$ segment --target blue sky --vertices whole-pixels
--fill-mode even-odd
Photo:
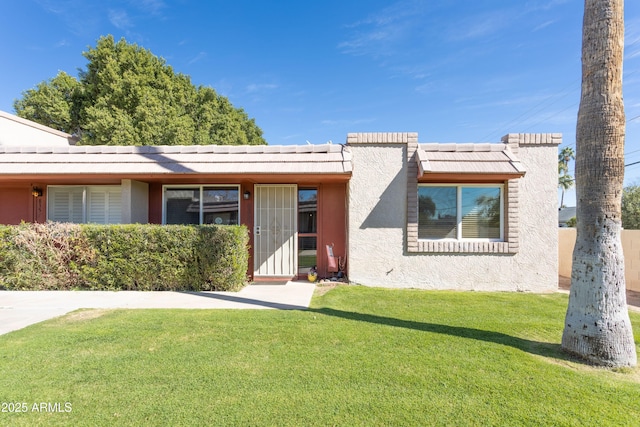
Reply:
[[[162,57],[177,71],[191,76],[193,84],[211,86],[256,119],[270,145],[345,142],[347,132],[418,132],[420,142],[495,142],[509,132],[561,132],[567,145],[575,146],[575,126],[580,93],[580,50],[583,0],[400,0],[396,1],[368,0],[193,1],[187,0],[23,0],[4,2],[0,22],[0,59],[0,110],[13,112],[13,101],[28,89],[64,70],[74,76],[87,65],[82,53],[102,35],[110,34],[142,46]],[[640,162],[640,2],[626,1],[625,103],[627,119],[626,163]],[[627,167],[625,184],[640,183],[640,164]],[[575,204],[573,190],[565,196],[565,205]]]

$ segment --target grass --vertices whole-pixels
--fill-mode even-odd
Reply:
[[[356,426],[397,425],[508,425],[601,426],[638,425],[640,418],[640,368],[612,371],[587,366],[564,356],[559,347],[567,296],[558,294],[432,292],[340,286],[315,298],[309,311],[236,310],[84,310],[0,337],[0,402],[27,402],[28,413],[0,413],[0,425],[292,425],[341,425]],[[33,412],[34,402],[71,403],[71,412]],[[637,343],[640,339],[640,313],[631,313]]]

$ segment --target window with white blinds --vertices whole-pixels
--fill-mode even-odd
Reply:
[[[87,222],[91,223],[108,224],[116,224],[121,222],[121,187],[87,187]]]
[[[80,223],[84,222],[84,187],[48,187],[47,218],[52,221],[61,222],[65,222]]]
[[[117,186],[48,186],[47,216],[48,220],[60,222],[108,224],[116,224],[121,222],[121,187]]]
[[[424,184],[418,186],[418,238],[431,240],[448,239],[460,240],[462,239],[477,240],[502,241],[504,236],[503,229],[503,185],[496,184],[488,185],[438,185]]]

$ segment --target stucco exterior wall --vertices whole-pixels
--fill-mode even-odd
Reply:
[[[518,181],[519,212],[509,213],[518,216],[519,249],[514,254],[480,253],[408,253],[406,244],[407,212],[407,171],[411,170],[407,156],[407,144],[416,143],[418,134],[350,134],[348,142],[352,154],[353,170],[349,186],[349,277],[352,282],[370,286],[433,289],[490,290],[551,292],[557,290],[557,200],[556,187],[558,134],[552,138],[531,138],[527,135],[510,135],[503,142],[513,144],[518,141],[518,157],[528,173]]]
[[[121,183],[122,213],[122,223],[128,224],[131,223],[139,223],[143,224],[149,222],[149,184],[143,182],[127,179],[123,179]]]
[[[69,134],[63,133],[31,121],[0,111],[0,146],[13,146],[50,147],[67,146],[75,143],[75,140]]]
[[[353,170],[348,193],[348,228],[349,232],[348,245],[348,271],[350,281],[372,286],[409,287],[420,287],[413,277],[413,271],[409,271],[406,266],[408,260],[404,253],[404,232],[406,225],[406,174],[402,173],[406,165],[406,144],[370,145],[351,145]]]

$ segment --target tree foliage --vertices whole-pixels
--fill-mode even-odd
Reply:
[[[575,160],[575,152],[573,148],[567,146],[562,149],[558,155],[558,168],[559,174],[564,174],[568,173],[568,165],[570,160]]]
[[[493,227],[500,227],[500,197],[498,196],[493,197],[486,195],[482,195],[477,197],[475,201],[476,204],[479,208],[478,214],[482,219],[486,220],[487,224]]]
[[[624,188],[622,198],[622,224],[624,229],[640,229],[640,185],[634,185]]]
[[[437,209],[435,203],[431,197],[424,195],[419,195],[419,214],[426,215],[427,218],[432,218],[435,214]]]
[[[81,70],[78,80],[62,71],[55,77],[23,93],[23,98],[15,101],[14,108],[19,116],[63,131],[77,134],[81,138],[80,143],[94,145],[190,145],[194,144],[245,145],[266,144],[261,130],[243,109],[235,108],[226,97],[217,94],[213,88],[205,86],[195,87],[188,76],[175,72],[163,59],[154,55],[148,50],[120,39],[117,43],[111,35],[98,39],[96,47],[82,53],[88,61],[86,70]]]
[[[67,133],[74,133],[78,131],[77,110],[74,106],[82,87],[81,83],[75,78],[62,71],[60,71],[55,77],[47,81],[39,83],[35,88],[23,92],[23,98],[14,102],[14,107],[19,116]]]
[[[564,147],[558,155],[558,171],[559,175],[558,180],[558,185],[562,192],[560,206],[561,208],[564,207],[564,197],[565,191],[571,189],[575,182],[574,178],[568,173],[570,160],[575,160],[575,151],[570,147]]]

